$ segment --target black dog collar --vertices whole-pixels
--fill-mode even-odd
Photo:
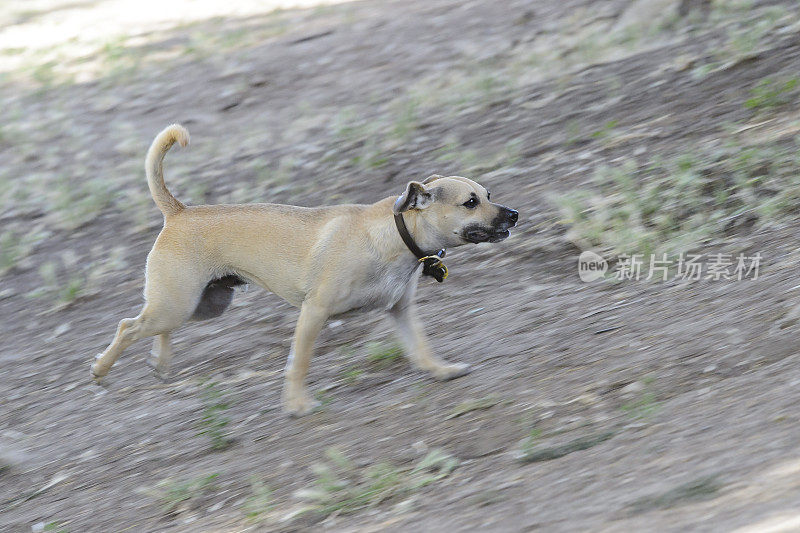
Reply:
[[[435,253],[429,254],[420,249],[413,239],[408,230],[403,217],[402,213],[395,213],[394,218],[397,229],[403,241],[408,248],[423,264],[423,275],[428,275],[434,277],[438,282],[442,282],[448,277],[448,270],[441,260],[445,255],[445,249],[441,249]]]

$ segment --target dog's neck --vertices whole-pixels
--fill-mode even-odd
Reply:
[[[419,259],[435,255],[443,257],[444,253],[444,249],[429,251],[422,250],[417,244],[414,238],[407,227],[403,213],[394,213],[394,219],[397,230],[408,249]]]
[[[372,208],[376,210],[375,223],[372,228],[374,246],[384,255],[385,259],[390,261],[395,259],[415,261],[419,258],[412,252],[402,238],[397,228],[392,207],[396,198],[390,197],[373,204]],[[407,211],[402,215],[409,234],[419,248],[426,253],[431,250],[439,251],[442,247],[425,239],[424,235],[436,234],[435,229],[426,226],[427,224],[419,214],[413,211]]]

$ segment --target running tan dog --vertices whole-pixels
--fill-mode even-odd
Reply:
[[[433,355],[416,316],[414,297],[421,269],[440,280],[447,275],[438,255],[421,251],[506,239],[517,220],[518,212],[489,201],[489,193],[474,181],[461,177],[430,176],[423,183],[410,181],[401,197],[390,197],[370,205],[345,205],[311,208],[272,204],[185,206],[168,191],[163,180],[162,162],[167,151],[176,141],[185,147],[190,140],[187,130],[174,124],[158,134],[148,152],[145,163],[149,189],[166,222],[146,260],[145,305],[138,316],[120,321],[114,340],[91,366],[95,379],[105,376],[125,348],[137,340],[153,336],[156,372],[166,374],[171,360],[170,333],[188,320],[217,317],[230,305],[235,285],[253,282],[301,308],[287,365],[283,399],[285,410],[292,415],[304,415],[314,408],[304,384],[315,339],[328,318],[352,310],[386,309],[396,324],[401,341],[413,365],[444,381],[470,372],[467,364],[448,364]]]

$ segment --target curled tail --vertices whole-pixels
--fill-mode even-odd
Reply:
[[[187,146],[189,142],[189,132],[179,124],[173,124],[164,129],[156,136],[147,153],[145,167],[149,189],[156,204],[165,216],[173,215],[185,209],[185,205],[175,198],[166,187],[163,175],[163,160],[167,152],[176,141],[183,147]]]

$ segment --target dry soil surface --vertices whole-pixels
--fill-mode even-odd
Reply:
[[[288,531],[308,529],[389,531],[721,531],[800,527],[800,364],[795,347],[797,328],[774,329],[788,309],[798,302],[798,223],[773,224],[717,238],[704,250],[763,255],[758,280],[582,283],[577,274],[577,254],[551,198],[586,184],[596,168],[630,158],[665,157],[749,134],[771,141],[796,133],[797,107],[791,104],[765,118],[742,105],[764,77],[795,76],[800,70],[800,39],[794,2],[756,2],[751,9],[775,9],[779,19],[749,52],[718,58],[729,37],[720,22],[675,17],[670,28],[613,48],[589,39],[650,21],[621,1],[368,1],[265,12],[247,4],[241,16],[213,15],[181,25],[166,19],[119,30],[137,38],[108,43],[97,53],[63,52],[76,61],[35,59],[28,71],[6,52],[0,154],[4,186],[22,198],[0,220],[15,236],[34,230],[44,235],[0,280],[0,529],[91,531]],[[101,387],[89,380],[89,362],[111,340],[117,321],[140,310],[145,257],[160,228],[160,216],[148,197],[141,164],[152,135],[173,121],[190,128],[194,144],[166,156],[167,183],[187,203],[263,201],[308,205],[373,201],[402,192],[405,182],[435,173],[469,174],[491,188],[493,199],[519,209],[522,223],[505,243],[451,249],[447,282],[421,281],[418,310],[438,354],[475,367],[467,377],[440,384],[392,356],[376,362],[393,334],[382,314],[352,315],[329,323],[318,341],[308,385],[324,406],[311,416],[291,420],[279,410],[282,375],[297,310],[255,287],[237,294],[232,308],[217,320],[186,325],[174,335],[175,364],[169,381],[158,381],[144,361],[151,345],[143,340],[126,351]],[[430,449],[439,448],[460,461],[448,476],[355,512],[294,513],[306,504],[297,492],[317,486],[314,467],[335,446],[361,471],[384,462],[406,474]],[[6,16],[4,33],[60,21],[88,19],[107,2],[38,3],[42,8]],[[85,184],[99,182],[109,199],[75,222],[37,200],[53,193],[77,202]],[[202,394],[210,381],[228,405],[217,412],[234,441],[217,452],[200,430],[210,402]],[[217,474],[212,483],[171,506],[164,487]],[[272,491],[258,517],[247,517],[254,476]],[[525,439],[537,450],[571,452],[548,460],[520,462]],[[58,294],[51,281],[66,287],[78,272],[75,294]]]

